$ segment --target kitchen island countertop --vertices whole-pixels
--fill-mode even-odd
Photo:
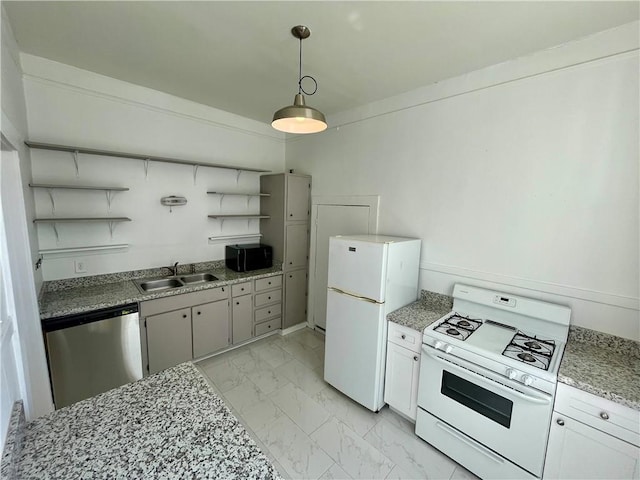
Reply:
[[[65,284],[59,281],[63,288],[52,288],[47,284],[39,297],[40,315],[42,320],[62,316],[86,312],[94,310],[170,296],[224,286],[276,275],[282,273],[281,264],[267,269],[239,273],[225,268],[219,264],[205,270],[213,274],[219,279],[215,281],[197,284],[157,292],[141,294],[131,280],[138,278],[157,277],[161,276],[159,269],[147,271],[124,272],[120,274],[103,275],[103,281],[93,279],[99,277],[83,277],[72,279]]]
[[[43,479],[119,478],[134,479],[159,478],[199,478],[280,479],[280,475],[266,455],[262,452],[194,365],[185,363],[154,375],[82,401],[29,422],[22,428],[19,452],[15,452],[13,469],[7,470],[3,464],[3,474],[12,470],[19,479]]]

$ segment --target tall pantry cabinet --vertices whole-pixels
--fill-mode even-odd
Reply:
[[[310,192],[311,176],[288,173],[263,175],[260,177],[261,193],[270,194],[261,198],[261,214],[271,218],[259,220],[263,243],[272,246],[274,262],[282,262],[284,282],[283,289],[283,317],[282,328],[285,329],[306,321],[309,247]]]

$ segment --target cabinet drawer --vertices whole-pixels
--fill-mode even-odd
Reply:
[[[640,412],[581,390],[574,388],[562,383],[558,383],[554,410],[584,423],[640,447]]]
[[[255,306],[258,307],[281,302],[281,289],[276,290],[255,295]]]
[[[422,338],[422,334],[419,332],[410,328],[391,322],[388,323],[388,341],[394,343],[417,353],[421,353]]]
[[[214,288],[207,291],[206,299],[207,303],[222,300],[228,298],[228,288],[222,287],[217,287],[219,288]],[[205,300],[205,298],[202,299]]]
[[[272,305],[255,310],[254,319],[256,323],[258,323],[275,316],[280,316],[282,312],[282,307],[281,303]]]
[[[232,285],[232,296],[234,297],[243,295],[248,294],[252,292],[252,286],[251,282],[243,282],[245,283],[235,284],[237,285]]]
[[[258,292],[275,288],[281,287],[282,283],[282,278],[281,274],[276,276],[255,280],[255,291]]]
[[[281,318],[279,317],[269,321],[255,325],[255,336],[259,336],[274,330],[281,328]]]

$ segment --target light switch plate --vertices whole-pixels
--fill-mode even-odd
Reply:
[[[87,271],[85,262],[80,260],[76,260],[75,262],[74,260],[75,273],[86,273]]]

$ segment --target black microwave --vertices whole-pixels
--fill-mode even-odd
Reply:
[[[237,272],[241,272],[268,268],[272,266],[272,247],[264,244],[237,244],[235,245],[227,245],[225,249],[225,259],[226,267]]]

